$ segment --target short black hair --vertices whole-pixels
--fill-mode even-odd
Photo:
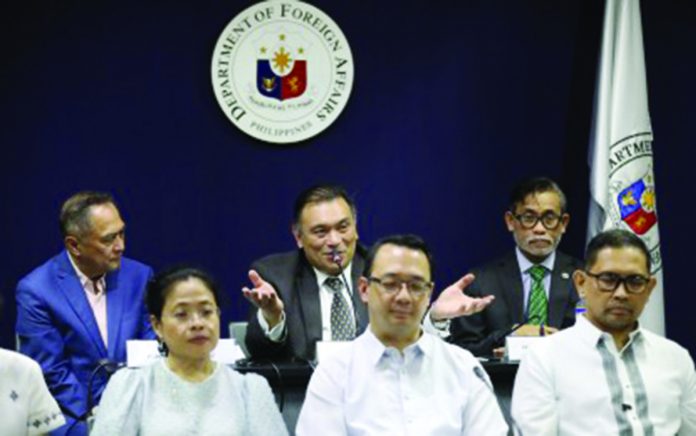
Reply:
[[[586,248],[585,259],[585,267],[588,271],[595,265],[599,251],[605,248],[624,248],[629,247],[637,249],[642,252],[645,257],[647,269],[650,274],[651,270],[651,259],[649,250],[643,240],[633,233],[623,229],[611,229],[603,232],[599,233],[593,237]]]
[[[343,187],[337,185],[327,184],[318,184],[310,187],[302,191],[295,200],[293,215],[293,225],[297,230],[303,209],[309,204],[327,202],[341,197],[349,206],[354,219],[357,219],[357,212],[355,204],[353,200],[347,193]]]
[[[370,249],[366,257],[364,272],[364,276],[369,278],[371,276],[374,260],[380,248],[385,245],[389,244],[404,247],[424,253],[428,261],[432,282],[434,275],[434,259],[431,251],[423,239],[417,235],[411,234],[398,234],[384,237],[375,242]]]
[[[200,269],[184,265],[182,266],[176,266],[163,270],[150,279],[147,285],[146,294],[146,305],[149,314],[160,320],[162,315],[162,311],[168,296],[175,284],[194,278],[201,280],[214,296],[214,301],[218,304],[220,292],[218,286],[212,276]]]
[[[523,204],[528,195],[547,192],[554,192],[559,195],[560,201],[561,213],[565,213],[567,204],[566,196],[565,195],[558,184],[550,178],[544,177],[532,177],[524,180],[515,185],[510,194],[509,205],[510,212],[515,213],[518,204]]]
[[[69,235],[72,236],[79,236],[83,235],[91,228],[91,224],[89,216],[89,208],[92,206],[106,204],[112,204],[118,209],[113,197],[109,193],[93,191],[82,191],[73,195],[64,202],[61,208],[59,219],[61,233],[64,238]]]

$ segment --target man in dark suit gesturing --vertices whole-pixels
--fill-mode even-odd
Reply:
[[[343,189],[333,186],[317,186],[306,190],[297,198],[294,210],[292,233],[299,249],[291,252],[271,255],[254,262],[249,275],[254,289],[244,288],[243,293],[260,309],[250,317],[246,338],[247,347],[254,358],[274,358],[295,356],[310,359],[314,357],[314,346],[319,340],[349,339],[365,329],[367,322],[367,314],[357,292],[352,292],[364,266],[364,251],[358,244],[355,206]]]
[[[357,217],[355,205],[343,188],[331,185],[318,185],[305,190],[296,199],[291,230],[299,250],[267,256],[253,263],[248,275],[252,286],[243,288],[244,295],[259,310],[254,310],[250,318],[245,340],[248,349],[253,358],[279,359],[293,357],[314,360],[316,341],[351,340],[364,331],[368,321],[366,309],[354,287],[364,270],[365,250],[358,244]],[[489,297],[471,298],[462,292],[474,277],[467,275],[441,292],[425,318],[424,327],[432,332],[443,331],[445,336],[449,318],[479,312],[493,300]]]
[[[566,198],[557,184],[548,178],[533,178],[522,182],[512,191],[509,211],[505,211],[505,222],[516,243],[516,249],[502,257],[472,271],[476,278],[467,291],[473,297],[490,294],[496,297],[496,302],[485,311],[469,317],[452,320],[450,341],[466,348],[478,356],[500,355],[505,335],[513,326],[522,324],[516,334],[531,335],[548,334],[573,325],[575,321],[575,311],[578,298],[571,279],[573,271],[583,266],[580,261],[556,250],[570,218],[566,210]]]
[[[104,371],[94,371],[102,361],[123,362],[126,358],[126,339],[155,339],[144,306],[143,291],[152,272],[151,268],[141,263],[123,257],[125,246],[125,226],[113,199],[108,193],[82,192],[72,196],[62,206],[60,220],[65,250],[34,270],[20,281],[16,288],[17,311],[16,331],[19,341],[19,351],[35,360],[41,365],[48,387],[66,416],[67,424],[52,434],[87,435],[87,427],[82,423],[74,424],[75,418],[83,419],[88,410],[90,396],[94,405],[98,401],[107,381]]]

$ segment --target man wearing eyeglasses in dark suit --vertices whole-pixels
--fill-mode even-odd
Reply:
[[[482,267],[471,270],[476,278],[467,291],[472,297],[495,295],[495,303],[479,314],[452,320],[449,341],[468,349],[477,356],[502,356],[504,338],[513,326],[521,325],[515,334],[526,335],[549,334],[573,325],[578,297],[571,279],[572,272],[581,266],[580,261],[556,250],[571,218],[566,211],[566,198],[559,186],[551,179],[540,177],[526,180],[517,185],[511,193],[510,206],[504,217],[507,228],[512,234],[516,243],[516,249]]]

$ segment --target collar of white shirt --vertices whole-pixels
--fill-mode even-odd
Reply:
[[[516,247],[516,255],[519,267],[522,274],[525,274],[532,266],[537,265],[531,262],[522,252],[519,247]],[[555,257],[556,253],[555,250],[545,258],[542,262],[538,264],[543,266],[550,272],[552,272],[555,261]]]
[[[601,339],[613,345],[611,348],[615,349],[613,338],[610,334],[601,330],[597,327],[583,315],[577,317],[575,326],[581,340],[594,348],[598,344]],[[639,324],[629,335],[629,339],[625,346],[620,350],[616,350],[619,354],[628,349],[634,342],[645,339]]]
[[[330,277],[334,277],[336,276],[331,276],[322,271],[321,271],[314,267],[312,267],[315,273],[317,280],[318,287],[321,289],[324,285],[325,280]],[[352,295],[353,289],[351,274],[350,273],[352,265],[352,261],[344,267],[345,275],[345,279],[347,282],[350,295]]]
[[[365,331],[356,341],[364,342],[361,351],[363,354],[365,361],[375,366],[379,364],[391,354],[399,351],[393,347],[385,346],[373,333],[369,324]],[[426,333],[421,330],[421,335],[418,340],[404,349],[402,353],[407,362],[418,355],[429,355],[433,347],[432,340],[441,340],[432,335]]]

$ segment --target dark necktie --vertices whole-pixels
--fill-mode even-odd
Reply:
[[[546,267],[539,265],[534,265],[528,270],[531,278],[531,284],[529,301],[528,314],[529,323],[537,325],[542,324],[547,326],[548,318],[548,301],[544,287],[543,281],[546,271]]]
[[[345,341],[354,339],[355,335],[355,326],[349,305],[341,291],[344,286],[342,281],[335,277],[328,277],[325,281],[326,286],[333,291],[333,297],[330,311],[331,333],[333,341]]]

